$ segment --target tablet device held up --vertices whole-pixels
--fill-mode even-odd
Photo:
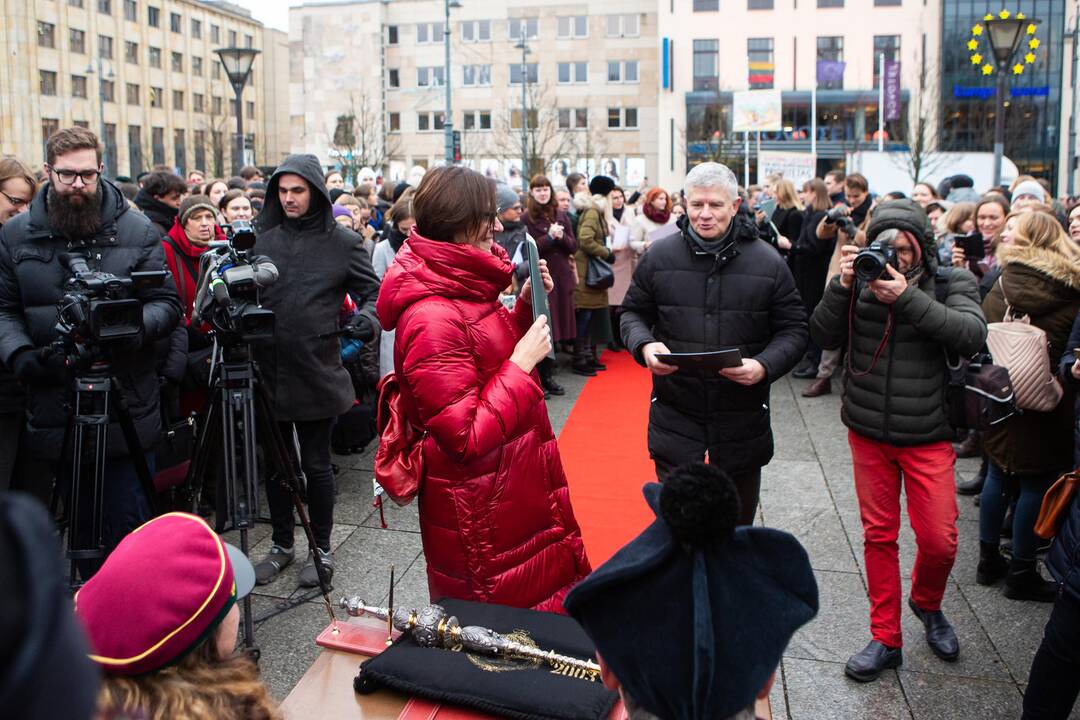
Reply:
[[[742,366],[742,357],[739,348],[731,348],[716,351],[696,353],[659,353],[655,355],[656,359],[663,363],[681,368],[697,370],[718,371],[722,369]]]
[[[530,236],[526,235],[526,239],[523,243],[527,256],[531,289],[531,301],[534,322],[541,315],[547,316],[549,335],[551,331],[551,316],[546,293],[540,270],[538,251],[536,243]],[[552,348],[546,357],[555,359],[554,342],[552,340]]]

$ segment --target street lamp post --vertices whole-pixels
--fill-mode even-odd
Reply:
[[[448,166],[454,162],[452,106],[451,42],[450,17],[450,10],[460,8],[462,4],[457,0],[444,0],[445,14],[444,37],[445,70],[444,74],[445,92],[444,139],[444,151],[445,161]]]
[[[235,174],[239,174],[239,170],[243,165],[244,146],[242,93],[250,76],[252,67],[259,50],[252,48],[228,47],[215,50],[224,68],[235,94],[236,122],[236,145],[233,164]]]
[[[1005,112],[1008,105],[1006,79],[1006,74],[1010,67],[1010,61],[1020,41],[1024,27],[1031,24],[1038,24],[1039,20],[1013,15],[1006,17],[997,16],[983,21],[988,32],[990,44],[997,69],[997,87],[995,97],[995,116],[993,174],[995,187],[1001,183],[1001,169],[1004,150]]]
[[[99,126],[100,138],[103,149],[102,162],[107,175],[110,171],[109,160],[109,146],[107,142],[104,109],[104,82],[116,78],[110,65],[107,76],[104,71],[102,58],[98,56],[89,63],[85,71],[87,75],[98,74],[99,84]],[[115,174],[115,168],[112,173]]]
[[[521,68],[521,83],[522,87],[521,108],[521,139],[522,159],[521,176],[522,190],[527,189],[528,185],[527,175],[528,171],[528,134],[527,69],[526,58],[530,51],[526,42],[526,21],[522,18],[519,28],[520,42],[514,47],[522,51]]]

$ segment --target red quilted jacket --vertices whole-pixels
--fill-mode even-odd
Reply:
[[[426,474],[418,497],[421,529],[431,598],[448,597],[560,612],[566,591],[591,571],[570,502],[566,480],[538,380],[508,360],[516,344],[533,321],[529,307],[522,302],[511,314],[498,301],[499,292],[510,284],[512,267],[504,251],[495,244],[489,254],[470,246],[425,239],[413,232],[384,276],[376,309],[383,328],[395,331],[394,364],[410,421],[427,432],[424,448]]]

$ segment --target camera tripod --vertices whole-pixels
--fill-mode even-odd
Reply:
[[[249,553],[248,531],[254,526],[259,510],[256,429],[262,430],[269,441],[265,447],[277,479],[290,493],[310,548],[317,547],[304,505],[305,501],[299,475],[280,429],[272,414],[270,402],[247,342],[228,345],[215,345],[212,395],[189,469],[187,485],[193,510],[197,506],[211,458],[217,450],[220,454],[222,472],[217,479],[219,483],[218,502],[219,523],[239,531],[241,548],[246,557]],[[329,596],[330,586],[322,562],[314,562],[319,582],[318,588],[259,618],[260,622],[322,594],[328,611],[333,619]],[[259,652],[254,643],[254,619],[250,594],[242,600],[243,645],[256,660]]]
[[[80,563],[103,559],[106,554],[103,508],[108,431],[111,416],[115,415],[128,449],[129,459],[133,466],[152,515],[156,515],[156,492],[150,470],[122,389],[112,374],[111,364],[106,359],[96,359],[85,370],[77,372],[73,382],[74,398],[64,444],[70,464],[68,477],[70,483],[66,513],[67,519],[67,557],[70,561],[69,588],[77,589],[77,571]]]

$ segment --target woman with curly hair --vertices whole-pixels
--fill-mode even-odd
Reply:
[[[86,628],[91,648],[90,658],[106,673],[98,697],[99,717],[139,717],[148,720],[277,720],[281,716],[259,678],[256,664],[235,650],[240,614],[236,603],[254,587],[254,570],[244,554],[224,541],[199,517],[183,513],[169,513],[149,521],[124,538],[95,575],[75,595],[75,612]]]

